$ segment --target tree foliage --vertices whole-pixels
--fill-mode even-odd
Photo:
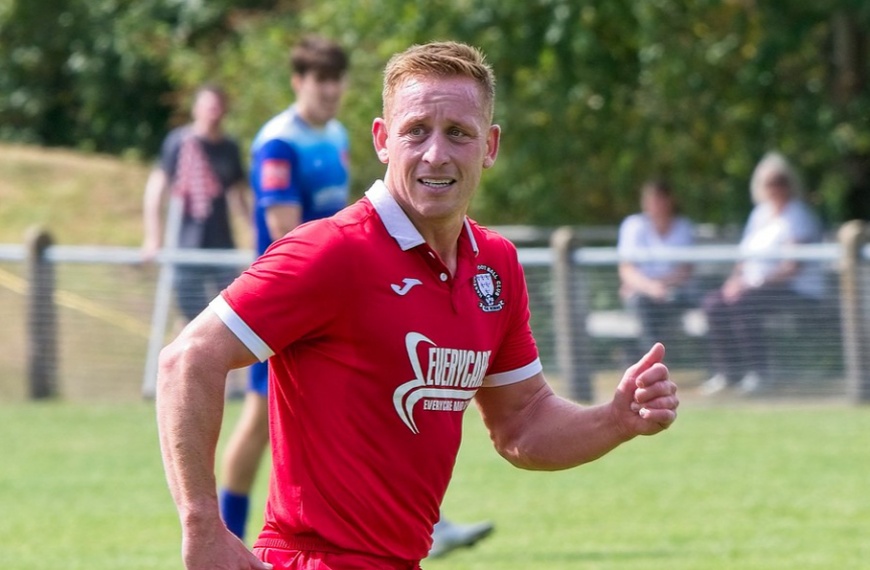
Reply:
[[[749,205],[748,180],[756,161],[770,148],[783,151],[805,176],[813,199],[829,222],[870,213],[855,197],[870,193],[870,96],[867,91],[870,7],[860,0],[770,3],[759,0],[531,0],[525,3],[496,0],[266,0],[194,2],[179,0],[142,0],[132,3],[103,0],[8,0],[0,4],[0,68],[10,70],[0,77],[0,137],[120,152],[128,147],[152,154],[166,128],[186,117],[190,92],[202,81],[215,80],[227,86],[234,105],[228,128],[247,144],[262,123],[292,101],[287,60],[289,47],[304,33],[315,31],[338,39],[352,54],[351,85],[341,116],[351,132],[354,191],[360,193],[383,169],[369,146],[371,121],[380,112],[380,73],[389,55],[410,45],[435,39],[455,39],[479,45],[487,54],[499,80],[496,119],[504,130],[500,158],[485,178],[474,206],[476,216],[487,223],[613,223],[637,207],[637,188],[645,178],[665,176],[673,181],[686,212],[699,221],[743,223]]]

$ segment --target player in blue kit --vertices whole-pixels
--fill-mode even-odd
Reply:
[[[309,35],[291,51],[291,84],[296,97],[295,103],[263,125],[252,144],[251,185],[255,193],[256,253],[261,254],[276,240],[301,223],[333,215],[347,204],[349,194],[348,137],[344,127],[336,118],[346,86],[347,54],[338,44],[324,38]],[[222,464],[221,512],[228,529],[243,539],[249,510],[249,495],[262,457],[269,443],[267,404],[268,369],[266,361],[251,365],[249,386],[238,423],[227,445]]]

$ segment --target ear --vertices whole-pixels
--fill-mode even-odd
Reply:
[[[493,166],[497,157],[500,141],[500,125],[491,125],[487,139],[487,151],[484,157],[483,167],[487,169]]]
[[[296,73],[292,73],[290,79],[291,87],[295,94],[298,96],[300,89],[302,78],[302,76]]]
[[[386,145],[388,134],[388,130],[384,119],[380,118],[376,118],[373,123],[372,128],[373,144],[380,162],[384,164],[388,164],[389,154]]]

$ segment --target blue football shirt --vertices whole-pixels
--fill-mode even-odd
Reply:
[[[257,238],[257,253],[262,254],[272,242],[266,223],[266,210],[273,205],[287,204],[300,206],[302,223],[333,215],[346,206],[349,195],[349,173],[348,169],[349,143],[346,128],[335,118],[322,127],[313,127],[302,119],[294,105],[265,123],[252,143],[251,185],[255,195],[255,218]]]

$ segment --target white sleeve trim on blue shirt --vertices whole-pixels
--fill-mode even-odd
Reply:
[[[239,339],[261,362],[265,361],[275,353],[272,350],[237,314],[222,297],[219,295],[210,302],[209,306],[221,320]]]
[[[503,386],[523,381],[528,379],[542,371],[543,369],[540,359],[536,358],[535,360],[527,365],[517,369],[512,370],[489,375],[484,378],[483,387],[494,387]]]

